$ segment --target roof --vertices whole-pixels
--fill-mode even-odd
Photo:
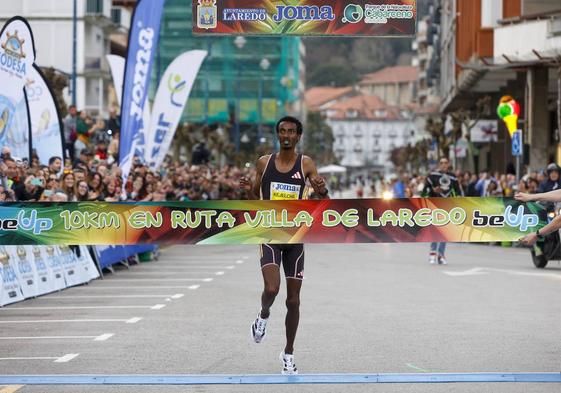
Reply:
[[[376,72],[364,75],[363,79],[359,83],[360,85],[369,84],[382,84],[404,82],[412,82],[417,80],[419,72],[418,67],[412,66],[394,66],[392,67],[387,67]]]
[[[339,87],[321,86],[319,87],[315,87],[308,89],[305,93],[305,100],[307,107],[311,110],[316,110],[322,105],[328,102],[336,99],[346,95],[353,92],[353,88],[349,86],[350,87]]]
[[[331,119],[377,119],[391,120],[400,118],[398,108],[388,106],[384,101],[377,96],[373,95],[358,95],[334,104],[327,108],[327,117]],[[348,114],[353,111],[356,111],[356,116]],[[381,111],[378,113],[375,111]]]

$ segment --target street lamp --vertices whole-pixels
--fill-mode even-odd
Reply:
[[[263,89],[264,77],[263,73],[259,83],[258,106],[258,139],[259,143],[262,143],[262,122],[263,124],[262,115],[262,111]],[[260,62],[260,67],[263,72],[268,70],[271,64],[267,58],[263,58]]]

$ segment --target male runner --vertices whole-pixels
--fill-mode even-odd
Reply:
[[[280,119],[276,125],[276,129],[280,144],[280,152],[260,157],[256,165],[256,178],[253,182],[247,178],[240,179],[240,188],[246,191],[248,199],[280,200],[291,200],[304,199],[306,184],[308,178],[316,196],[323,199],[328,197],[324,179],[318,176],[315,164],[309,157],[296,153],[296,146],[300,139],[303,131],[302,123],[294,117],[287,116]],[[302,285],[304,266],[304,251],[303,244],[260,244],[261,258],[260,262],[263,277],[264,287],[261,298],[261,310],[251,327],[251,334],[255,342],[259,344],[265,335],[267,322],[270,314],[270,309],[279,291],[280,283],[280,266],[282,262],[286,279],[287,290],[285,328],[286,326],[286,345],[279,358],[283,363],[282,374],[298,374],[293,355],[293,346],[299,321],[300,290]]]

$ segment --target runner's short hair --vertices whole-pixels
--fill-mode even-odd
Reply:
[[[278,121],[275,128],[278,135],[280,124],[283,122],[290,122],[296,124],[297,128],[297,134],[300,135],[303,133],[303,126],[300,120],[292,116],[284,116]]]

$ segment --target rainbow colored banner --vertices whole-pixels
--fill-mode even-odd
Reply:
[[[193,33],[198,34],[250,35],[298,35],[361,36],[414,36],[416,31],[416,0],[358,0],[352,1],[328,0],[193,0]]]
[[[59,203],[0,203],[0,245],[33,245],[40,244],[63,245],[94,245],[167,243],[176,244],[250,244],[273,243],[372,243],[445,241],[450,242],[476,242],[515,241],[525,234],[544,226],[545,212],[538,204],[531,203],[523,205],[511,198],[412,198],[386,200],[380,199],[276,201],[219,201],[116,203],[94,202]]]

